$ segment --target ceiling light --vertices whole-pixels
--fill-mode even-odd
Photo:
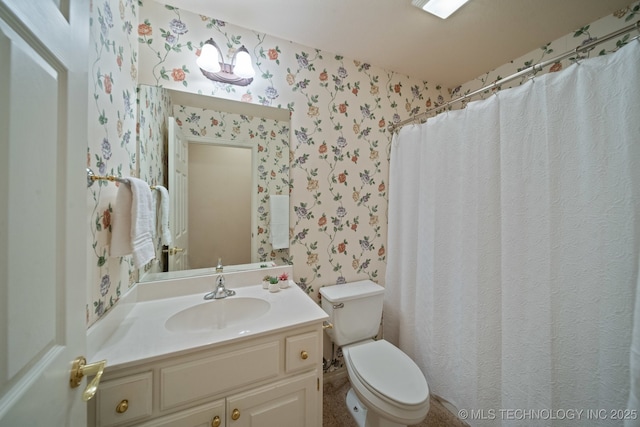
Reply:
[[[445,19],[466,3],[469,0],[412,0],[412,4],[417,7],[422,9],[427,12],[437,16],[443,19]]]

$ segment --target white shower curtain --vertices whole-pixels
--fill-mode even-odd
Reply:
[[[633,42],[615,54],[584,61],[558,73],[547,74],[468,106],[463,110],[442,113],[419,126],[405,126],[394,138],[391,150],[388,251],[384,316],[384,337],[404,349],[425,372],[431,392],[454,404],[471,425],[564,425],[573,409],[577,425],[621,425],[610,411],[626,409],[629,390],[629,358],[640,246],[640,42]]]

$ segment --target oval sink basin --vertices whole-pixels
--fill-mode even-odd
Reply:
[[[166,329],[173,332],[202,332],[225,328],[234,325],[257,319],[269,311],[270,303],[264,300],[258,298],[240,297],[229,297],[222,299],[209,301],[183,310],[170,317],[165,324]]]

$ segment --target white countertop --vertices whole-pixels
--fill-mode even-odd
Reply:
[[[270,303],[270,309],[259,318],[204,332],[172,332],[165,328],[165,322],[173,315],[189,307],[205,303],[215,305],[219,300],[204,301],[204,292],[191,293],[186,295],[138,301],[121,303],[123,309],[127,314],[115,315],[107,334],[103,333],[105,337],[90,356],[92,360],[107,359],[107,369],[120,368],[172,354],[180,354],[255,337],[261,334],[279,331],[298,326],[302,326],[326,320],[329,316],[290,279],[290,286],[275,293],[263,289],[261,285],[239,286],[226,286],[236,291],[236,296],[226,297],[230,299],[246,297],[260,298]]]

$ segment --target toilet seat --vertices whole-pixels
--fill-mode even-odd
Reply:
[[[343,346],[343,352],[353,389],[369,408],[399,423],[410,424],[421,422],[429,411],[429,389],[425,378],[420,369],[411,358],[392,344],[384,340],[372,340]]]

